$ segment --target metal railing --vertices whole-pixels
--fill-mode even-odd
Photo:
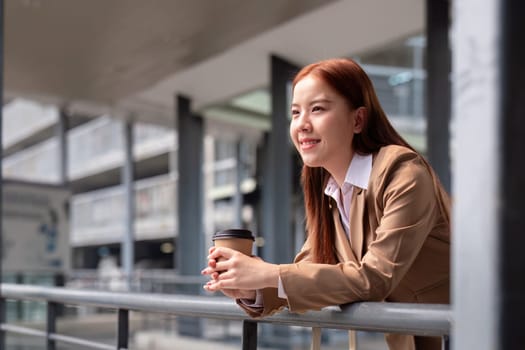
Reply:
[[[1,284],[1,302],[5,303],[5,299],[26,300],[37,300],[47,302],[47,322],[45,331],[3,323],[0,325],[2,331],[42,337],[46,338],[48,350],[55,350],[57,342],[61,342],[86,346],[97,349],[128,349],[129,325],[129,311],[167,313],[178,316],[243,321],[242,350],[257,349],[257,323],[269,323],[318,328],[324,328],[410,334],[426,336],[439,336],[444,338],[444,348],[448,349],[452,315],[450,305],[365,302],[355,303],[343,308],[328,308],[321,311],[312,311],[299,315],[284,311],[272,316],[260,319],[251,319],[229,298],[200,296],[126,293],[80,290],[63,288],[8,284]],[[115,345],[111,345],[56,333],[57,308],[61,304],[88,305],[98,307],[116,309],[118,313],[118,325]]]

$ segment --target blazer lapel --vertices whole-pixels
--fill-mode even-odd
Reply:
[[[364,234],[363,230],[363,226],[365,202],[365,195],[363,189],[358,187],[354,187],[351,200],[349,217],[350,225],[350,237],[352,249],[354,252],[359,262],[362,257],[363,240]]]
[[[350,243],[347,236],[346,232],[342,226],[339,215],[339,211],[335,205],[332,210],[333,218],[334,223],[336,232],[335,243],[337,255],[340,262],[351,260],[357,263],[356,257],[350,246]]]

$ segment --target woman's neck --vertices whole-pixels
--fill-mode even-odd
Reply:
[[[331,169],[325,168],[330,174],[334,179],[341,189],[345,181],[347,172],[352,160],[353,156],[353,153],[350,157],[350,159],[345,162],[341,162],[336,166],[329,168]]]

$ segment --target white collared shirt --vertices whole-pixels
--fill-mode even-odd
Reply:
[[[353,188],[358,187],[362,189],[367,189],[372,167],[372,154],[360,155],[356,153],[353,157],[351,162],[348,168],[342,188],[339,187],[339,186],[333,177],[330,178],[324,191],[325,194],[333,198],[337,204],[343,226],[348,236],[350,237],[350,228],[349,224],[350,220],[349,216],[350,210],[350,205],[352,196]]]
[[[350,229],[349,225],[350,219],[349,217],[352,194],[354,186],[363,189],[367,189],[372,167],[372,154],[362,155],[355,153],[347,170],[342,189],[339,186],[333,177],[331,175],[324,192],[325,194],[332,197],[336,202],[344,228],[350,240]],[[280,276],[278,282],[278,296],[281,298],[287,298],[286,292],[284,290]],[[258,292],[258,298],[262,297]]]

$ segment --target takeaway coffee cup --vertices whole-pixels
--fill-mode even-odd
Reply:
[[[213,239],[215,247],[227,247],[238,251],[246,255],[250,256],[252,253],[252,249],[254,238],[251,231],[244,229],[228,229],[222,231],[216,232],[213,236],[212,241]]]

